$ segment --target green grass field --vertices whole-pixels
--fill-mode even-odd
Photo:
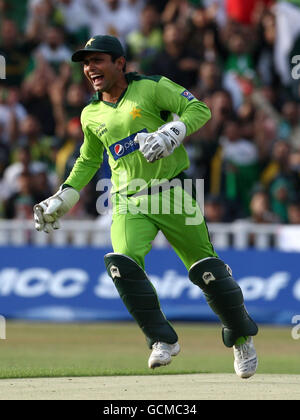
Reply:
[[[148,369],[147,362],[150,352],[146,345],[145,338],[134,323],[100,323],[58,324],[15,322],[11,321],[7,323],[6,340],[0,340],[0,378],[56,377],[69,376],[141,375],[200,373],[233,373],[233,358],[232,349],[225,348],[222,342],[220,327],[213,324],[187,323],[173,323],[179,336],[182,351],[177,357],[173,359],[172,364],[162,369],[152,371]],[[260,326],[260,331],[255,341],[259,359],[258,373],[300,374],[300,340],[294,340],[291,335],[291,328],[275,328]]]

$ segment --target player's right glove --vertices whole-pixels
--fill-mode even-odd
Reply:
[[[180,145],[184,138],[186,134],[186,127],[184,123],[180,121],[173,121],[162,126],[156,131],[152,133],[138,133],[135,138],[134,141],[140,145],[139,150],[144,156],[148,162],[153,162],[164,157],[166,157],[173,153],[174,149]]]
[[[78,191],[71,187],[67,187],[62,190],[62,186],[54,195],[34,206],[34,214],[35,226],[36,230],[45,232],[50,233],[54,229],[59,229],[60,225],[58,219],[68,212],[72,207],[76,204],[80,197],[80,195]]]

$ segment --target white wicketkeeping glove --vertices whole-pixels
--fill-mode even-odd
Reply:
[[[44,232],[49,233],[54,229],[59,229],[60,225],[58,219],[65,214],[76,204],[80,197],[80,193],[71,187],[67,187],[63,189],[60,188],[54,195],[34,206],[34,214],[35,226],[36,230],[41,231],[43,230]]]
[[[186,133],[186,127],[184,123],[180,121],[173,121],[162,126],[156,131],[152,133],[138,133],[135,138],[134,141],[140,145],[139,150],[144,156],[148,162],[153,162],[164,157],[168,156],[173,152],[175,148],[179,146],[185,137]]]

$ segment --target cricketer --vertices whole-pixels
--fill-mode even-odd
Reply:
[[[59,229],[59,218],[71,209],[80,198],[80,190],[92,179],[102,163],[104,148],[107,152],[112,175],[112,187],[111,194],[113,209],[111,236],[113,251],[104,257],[107,271],[114,283],[126,307],[145,335],[149,347],[152,351],[148,361],[149,369],[167,365],[180,351],[177,333],[162,312],[158,296],[145,271],[144,258],[151,249],[151,244],[159,231],[163,233],[187,269],[190,281],[202,289],[208,304],[220,320],[222,327],[222,339],[225,347],[233,347],[235,373],[242,378],[248,378],[256,372],[258,362],[253,340],[258,331],[257,325],[250,317],[245,307],[242,291],[232,276],[231,269],[219,258],[212,245],[204,218],[196,218],[194,223],[186,223],[191,214],[186,203],[188,197],[191,205],[201,211],[193,190],[187,192],[184,187],[186,177],[184,172],[189,166],[189,160],[183,142],[185,137],[196,131],[210,119],[210,111],[204,103],[196,99],[189,91],[163,76],[146,76],[135,73],[126,73],[126,58],[122,45],[116,37],[105,35],[97,35],[90,39],[83,48],[75,52],[72,57],[73,62],[82,62],[84,74],[95,90],[92,100],[82,111],[81,118],[84,139],[79,156],[69,176],[54,195],[34,206],[35,229],[48,233],[53,229]],[[162,211],[164,200],[168,200],[170,211]],[[146,211],[156,198],[156,211]]]

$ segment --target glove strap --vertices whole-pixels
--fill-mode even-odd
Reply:
[[[56,197],[60,198],[63,202],[64,208],[64,210],[67,209],[67,211],[73,207],[79,200],[80,196],[79,192],[72,187],[67,187],[63,189],[62,190],[62,186],[58,191],[52,198]]]
[[[158,132],[161,132],[168,131],[168,133],[176,143],[177,146],[179,146],[185,138],[187,129],[186,128],[185,124],[181,121],[173,121],[171,122],[166,124],[159,128]]]

